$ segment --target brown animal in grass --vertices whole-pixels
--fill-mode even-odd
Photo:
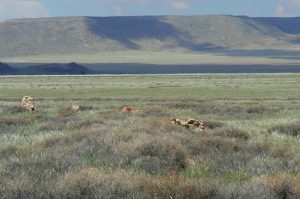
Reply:
[[[72,104],[71,109],[75,111],[80,111],[80,107],[77,105],[73,105]]]
[[[200,126],[198,126],[200,131],[205,131],[206,127],[206,123],[202,120],[200,120],[199,125]]]
[[[188,121],[184,120],[176,119],[175,118],[171,118],[170,120],[172,124],[184,126],[188,128],[189,128],[189,126]]]
[[[125,113],[131,113],[132,111],[132,109],[128,106],[126,106],[121,110]]]
[[[206,129],[206,125],[204,121],[200,120],[200,121],[194,119],[182,120],[174,118],[171,118],[170,120],[172,124],[179,125],[183,126],[187,128],[194,127],[199,128],[200,131],[204,131]]]
[[[22,103],[21,103],[24,108],[28,110],[33,112],[35,111],[34,102],[34,98],[33,98],[29,96],[24,96],[22,99]]]
[[[141,110],[130,108],[132,107],[126,106],[122,109],[122,112],[127,113],[132,113],[141,112]]]
[[[195,156],[190,156],[190,157],[186,159],[186,161],[187,165],[191,166],[195,166],[196,164],[197,157]]]
[[[170,120],[172,124],[181,125],[180,120],[179,119],[171,118]]]
[[[189,124],[193,124],[198,121],[194,119],[188,119],[187,122]]]

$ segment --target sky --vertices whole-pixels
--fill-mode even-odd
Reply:
[[[258,17],[275,17],[273,16],[283,17],[300,16],[300,0],[0,0],[0,20],[2,21],[7,19],[24,18],[46,17],[67,16],[124,16],[147,15],[198,15],[217,14],[244,15]]]

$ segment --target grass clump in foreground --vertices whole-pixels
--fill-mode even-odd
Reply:
[[[300,136],[300,125],[299,121],[297,122],[291,123],[289,124],[277,125],[270,128],[268,130],[270,133],[275,132],[292,136]]]
[[[176,93],[174,99],[154,98],[146,99],[137,95],[132,99],[125,97],[108,99],[104,98],[70,98],[70,102],[64,98],[45,98],[36,102],[38,108],[35,113],[20,111],[15,107],[18,102],[10,99],[2,99],[0,105],[1,116],[0,151],[0,198],[7,198],[300,198],[300,193],[300,140],[292,133],[284,133],[280,136],[267,132],[297,131],[297,125],[289,125],[290,118],[296,118],[299,114],[299,102],[295,100],[269,100],[275,95],[263,96],[255,96],[260,99],[229,100],[217,99],[213,101],[205,96],[200,100],[190,99],[181,99],[180,94]],[[207,124],[207,131],[201,132],[170,124],[170,117],[203,119]],[[206,76],[192,76],[193,81],[185,77],[178,77],[177,82],[186,83],[205,81],[211,89],[216,88],[212,80],[225,81],[226,76],[210,76],[210,81],[206,81]],[[132,104],[143,111],[131,114],[122,113],[123,104]],[[74,113],[67,103],[81,105],[86,108]],[[233,79],[225,86],[232,86],[232,81],[239,85],[249,76],[243,78]],[[275,128],[274,123],[289,126],[289,130]],[[125,85],[132,81],[132,76],[120,80]],[[77,88],[88,86],[89,79],[85,79],[86,84],[72,85]],[[55,91],[63,95],[65,89],[61,88]],[[269,76],[263,78],[275,78],[277,82],[280,77]],[[96,80],[92,78],[90,84],[94,84]],[[158,78],[154,81],[164,81]],[[113,94],[114,89],[109,87]],[[262,80],[257,76],[257,81]],[[215,93],[216,99],[219,93]],[[113,79],[117,85],[117,80]],[[168,85],[165,81],[164,86]]]

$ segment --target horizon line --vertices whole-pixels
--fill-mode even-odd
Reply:
[[[121,16],[113,15],[103,16],[89,15],[91,16],[85,15],[78,15],[60,16],[56,16],[38,17],[34,17],[16,18],[6,19],[0,20],[0,23],[9,21],[24,20],[46,19],[65,18],[79,18],[81,17],[86,18],[90,17],[91,18],[113,18],[140,17],[181,17],[206,16],[223,16],[238,17],[257,18],[300,18],[300,16],[253,16],[243,15],[223,14],[198,14],[186,15],[182,15],[178,14],[178,15],[167,14],[165,15],[125,15]]]

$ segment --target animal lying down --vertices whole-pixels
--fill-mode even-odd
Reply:
[[[22,99],[22,103],[21,103],[24,108],[28,110],[33,112],[35,111],[34,102],[34,98],[33,98],[29,96],[24,96]]]
[[[188,128],[192,127],[197,128],[201,131],[204,131],[206,129],[206,125],[204,121],[200,120],[201,121],[193,119],[184,120],[173,118],[170,119],[170,120],[172,124],[176,125],[180,125],[185,127]]]
[[[122,112],[127,113],[133,113],[142,112],[142,110],[132,108],[128,106],[125,106],[122,110]]]

